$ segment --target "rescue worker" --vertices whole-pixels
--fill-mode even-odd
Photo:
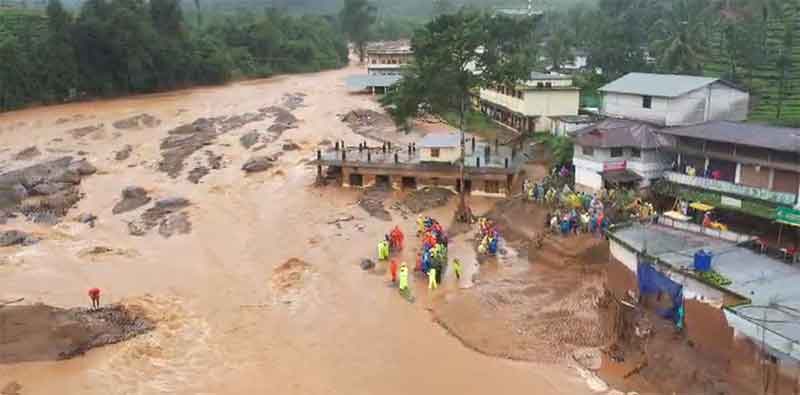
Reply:
[[[390,264],[390,266],[391,280],[393,284],[397,281],[398,264],[397,264],[396,260],[392,260]]]
[[[92,309],[99,309],[100,307],[100,289],[98,288],[92,288],[88,290],[88,294],[91,300],[92,305]]]
[[[458,258],[454,258],[453,263],[453,267],[455,275],[458,280],[460,280],[462,273],[463,267],[462,269],[462,264]]]
[[[419,237],[423,235],[425,231],[425,221],[422,215],[418,215],[417,220],[417,227],[418,231],[417,232],[417,236]]]
[[[405,297],[407,297],[409,292],[408,279],[408,270],[407,266],[404,261],[401,265],[399,272],[399,290],[401,294]]]
[[[429,284],[429,290],[433,290],[437,288],[437,278],[436,276],[437,272],[436,268],[432,266],[429,270],[428,272]]]

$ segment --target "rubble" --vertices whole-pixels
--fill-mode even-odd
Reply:
[[[454,192],[449,189],[438,187],[425,187],[411,192],[402,200],[402,204],[413,214],[417,214],[425,210],[440,207],[445,205],[449,202],[450,198],[456,195]]]
[[[93,228],[95,225],[95,223],[98,218],[96,215],[89,213],[83,213],[76,217],[77,222],[86,224]]]
[[[374,268],[376,263],[370,259],[366,258],[361,260],[360,266],[362,270],[370,270]]]
[[[373,217],[386,221],[391,221],[392,219],[391,214],[384,208],[383,203],[385,196],[381,191],[373,190],[367,190],[358,201],[358,205]]]
[[[293,151],[302,149],[302,147],[296,143],[290,141],[288,142],[283,144],[282,146],[282,150],[285,151]]]
[[[136,186],[128,186],[122,192],[122,200],[117,203],[112,209],[112,213],[116,215],[131,211],[148,204],[151,200],[147,192],[144,188]]]
[[[197,185],[201,179],[210,173],[210,169],[204,166],[200,166],[191,170],[187,176],[187,180]]]
[[[176,234],[187,234],[191,232],[191,224],[188,217],[188,214],[184,212],[177,212],[166,216],[161,222],[158,230],[159,234],[166,238],[168,238]]]

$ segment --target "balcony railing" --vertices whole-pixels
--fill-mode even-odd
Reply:
[[[665,179],[674,183],[717,192],[731,194],[749,198],[757,199],[783,205],[792,206],[796,204],[797,197],[795,194],[773,191],[761,188],[740,185],[729,182],[699,177],[673,172],[665,172]]]

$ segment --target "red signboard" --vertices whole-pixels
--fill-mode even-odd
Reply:
[[[626,168],[626,162],[624,159],[623,161],[607,162],[605,162],[603,166],[603,170],[604,172],[625,170]]]

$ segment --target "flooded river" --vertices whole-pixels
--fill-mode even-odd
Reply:
[[[354,67],[339,70],[169,93],[32,109],[0,115],[0,169],[16,166],[12,155],[35,144],[45,157],[83,152],[100,172],[84,180],[81,188],[85,196],[69,216],[88,211],[100,217],[94,229],[69,219],[54,227],[35,226],[16,218],[0,229],[22,229],[42,235],[43,241],[34,246],[0,250],[8,259],[0,267],[0,299],[25,298],[25,303],[39,302],[64,307],[87,305],[86,289],[97,286],[103,290],[103,302],[134,301],[159,320],[157,330],[124,343],[95,350],[69,361],[44,361],[0,366],[0,387],[14,380],[22,386],[21,394],[402,394],[413,393],[462,394],[586,394],[584,383],[567,367],[516,362],[484,356],[464,346],[432,321],[425,297],[406,303],[388,283],[386,277],[362,271],[357,265],[362,257],[374,255],[375,243],[393,224],[370,217],[357,204],[357,191],[312,187],[316,170],[305,165],[322,140],[358,142],[363,140],[336,117],[356,108],[380,109],[371,96],[346,94],[343,78],[362,71]],[[285,152],[270,171],[246,176],[240,166],[254,154],[241,146],[239,137],[264,125],[252,124],[231,131],[203,149],[223,156],[223,168],[214,170],[197,185],[186,180],[186,172],[205,155],[202,150],[191,156],[182,175],[175,179],[158,170],[160,143],[170,129],[199,118],[242,114],[282,103],[286,94],[304,93],[304,105],[293,111],[299,122],[259,154],[274,154],[289,139],[303,149]],[[190,199],[191,234],[163,238],[156,231],[142,237],[129,236],[127,223],[141,212],[111,215],[123,187],[142,186],[155,198],[178,196]],[[162,121],[158,126],[135,129],[112,128],[115,121],[138,114],[149,114]],[[105,246],[128,252],[89,260],[78,252],[92,246]],[[282,283],[282,264],[293,258],[305,263],[300,274]],[[82,127],[103,125],[99,130],[78,138],[66,131]],[[409,236],[414,230],[413,220],[393,215]],[[115,153],[131,145],[130,158],[116,161]],[[425,295],[422,278],[415,278],[415,294]],[[351,214],[355,219],[335,225],[331,221]]]

